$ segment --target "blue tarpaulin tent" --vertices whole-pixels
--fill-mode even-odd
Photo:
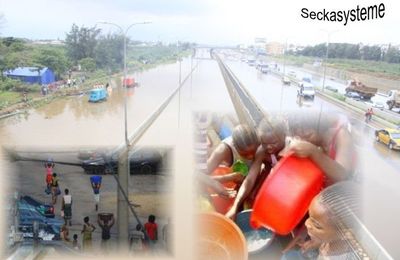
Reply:
[[[32,84],[36,83],[39,84],[49,84],[54,82],[55,81],[55,77],[54,72],[50,69],[46,67],[40,70],[40,72],[39,72],[37,67],[18,67],[18,68],[4,72],[4,75],[10,78],[17,79],[18,79],[24,82]]]

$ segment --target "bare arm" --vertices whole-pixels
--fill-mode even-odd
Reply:
[[[260,146],[257,151],[256,154],[255,159],[251,166],[248,176],[245,179],[241,186],[235,199],[234,203],[231,208],[226,214],[226,216],[232,219],[234,218],[236,214],[239,207],[251,192],[254,187],[256,181],[261,169],[262,161],[263,159],[265,154],[265,150]]]
[[[231,151],[229,147],[226,144],[222,143],[217,146],[217,147],[212,153],[208,159],[207,161],[207,165],[208,173],[211,173],[224,161],[229,163],[232,164]]]
[[[353,161],[353,150],[351,141],[349,133],[345,130],[341,129],[336,139],[336,156],[335,160],[331,159],[329,156],[316,146],[306,141],[298,140],[292,141],[290,145],[288,150],[294,152],[295,155],[299,157],[308,157],[315,162],[324,173],[327,177],[336,182],[348,179],[351,173]]]

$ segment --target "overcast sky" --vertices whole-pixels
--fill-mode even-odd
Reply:
[[[73,23],[90,27],[95,25],[99,21],[106,21],[115,23],[125,28],[132,23],[151,20],[151,24],[134,26],[128,34],[131,38],[139,40],[173,42],[179,40],[223,45],[227,44],[231,45],[240,43],[249,44],[253,43],[255,37],[263,37],[270,41],[276,41],[301,44],[313,44],[325,42],[330,34],[330,42],[336,42],[363,43],[368,44],[389,43],[400,44],[400,1],[370,0],[356,1],[352,0],[318,1],[304,0],[300,1],[278,0],[247,0],[243,1],[227,0],[0,0],[0,12],[4,17],[0,29],[0,33],[2,37],[8,36],[21,37],[32,39],[64,39],[67,32],[69,32]],[[384,3],[386,8],[385,15],[383,19],[360,22],[350,22],[345,26],[341,23],[312,20],[307,20],[301,17],[301,8],[318,11],[324,8],[328,10],[348,10],[354,8],[359,4],[363,7]],[[117,31],[114,27],[106,25],[98,25],[104,32]]]

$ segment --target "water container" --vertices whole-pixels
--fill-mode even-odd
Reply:
[[[196,253],[197,259],[235,260],[244,260],[248,259],[245,239],[241,231],[233,221],[226,217],[220,214],[212,212],[204,213],[198,215],[198,235],[196,243],[197,251]]]
[[[253,227],[257,228],[262,226],[272,230],[281,235],[285,235],[291,232],[306,214],[309,206],[313,198],[321,191],[323,183],[323,172],[308,158],[299,158],[292,155],[288,157],[281,159],[264,182],[255,200],[253,207],[253,212],[251,216],[250,222]]]
[[[213,194],[211,191],[211,194],[210,194],[213,206],[218,213],[224,214],[230,209],[234,202],[235,198],[228,198],[222,197],[217,194]],[[232,173],[232,169],[229,167],[223,166],[219,166],[212,174],[212,176],[218,176],[227,174]],[[230,189],[236,189],[238,185],[234,182],[225,182],[223,183],[222,183],[225,188]]]

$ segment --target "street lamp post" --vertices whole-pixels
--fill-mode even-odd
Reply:
[[[129,220],[128,201],[125,201],[123,194],[124,193],[129,197],[128,186],[129,188],[129,171],[130,173],[129,164],[129,144],[127,124],[127,89],[126,85],[127,71],[127,60],[126,56],[127,40],[127,34],[130,28],[131,28],[135,25],[142,24],[147,24],[151,22],[142,22],[134,23],[128,26],[125,31],[122,27],[114,23],[106,22],[107,21],[102,21],[97,23],[112,25],[117,27],[120,31],[124,38],[124,75],[123,79],[124,97],[124,136],[126,148],[119,156],[118,171],[118,180],[122,189],[118,191],[118,203],[117,212],[118,226],[119,242],[122,249],[128,245],[129,234],[128,230],[129,226]]]
[[[326,72],[327,63],[329,52],[330,36],[332,34],[336,32],[337,32],[337,30],[333,31],[329,31],[331,32],[324,30],[320,30],[326,32],[328,34],[327,43],[326,55],[325,56],[324,66],[323,79],[322,90],[323,92],[325,88]]]

